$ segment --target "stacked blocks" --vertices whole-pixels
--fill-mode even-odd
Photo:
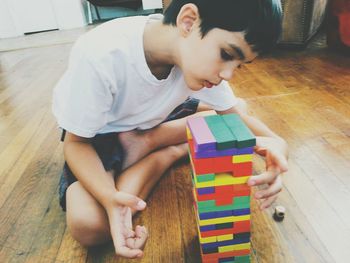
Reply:
[[[250,262],[250,189],[246,183],[252,173],[252,157],[255,137],[236,113],[226,115],[214,115],[189,118],[187,122],[187,133],[192,170],[194,205],[197,221],[202,258],[203,263],[233,262],[238,263]]]

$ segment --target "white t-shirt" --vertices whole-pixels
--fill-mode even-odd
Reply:
[[[162,19],[162,15],[150,15],[115,19],[101,25],[90,31],[79,38],[72,48],[67,70],[55,87],[53,97],[53,111],[59,126],[70,132],[82,137],[93,137],[97,134],[126,131],[136,129],[149,129],[161,123],[175,107],[182,103],[189,96],[197,98],[217,110],[225,110],[235,105],[237,100],[227,82],[224,81],[219,85],[210,89],[204,88],[199,91],[192,91],[187,87],[180,69],[175,65],[166,79],[158,80],[151,72],[146,63],[143,46],[143,34],[145,25],[148,19]]]

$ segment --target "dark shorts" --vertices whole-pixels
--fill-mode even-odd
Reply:
[[[121,167],[123,159],[123,151],[121,146],[118,140],[117,133],[109,133],[105,134],[99,134],[92,138],[92,144],[102,162],[104,167],[106,171],[115,170],[117,174],[121,171]],[[77,181],[76,177],[73,174],[66,162],[65,162],[61,176],[59,186],[59,201],[63,211],[66,211],[66,192],[68,187],[73,183]],[[182,118],[195,113],[199,104],[199,100],[192,98],[188,98],[184,103],[175,108],[171,114],[166,118],[165,122],[177,119]],[[64,141],[64,134],[62,139]]]

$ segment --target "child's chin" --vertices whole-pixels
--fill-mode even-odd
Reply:
[[[196,83],[191,83],[193,84],[187,86],[192,90],[195,91],[201,90],[204,86],[200,84]]]

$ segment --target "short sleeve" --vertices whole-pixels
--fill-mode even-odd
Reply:
[[[101,128],[105,126],[107,122],[107,114],[110,110],[113,100],[113,95],[111,91],[111,87],[107,79],[103,75],[103,70],[98,62],[84,54],[81,50],[77,50],[73,48],[70,58],[68,68],[54,89],[52,110],[60,127],[70,132],[79,136],[89,138],[95,136]]]
[[[198,91],[194,92],[193,92],[192,96],[198,99],[204,103],[210,106],[215,110],[220,111],[224,111],[236,105],[238,101],[237,97],[234,94],[232,89],[228,83],[227,81],[222,81],[220,84],[209,89],[210,88],[204,88]]]

